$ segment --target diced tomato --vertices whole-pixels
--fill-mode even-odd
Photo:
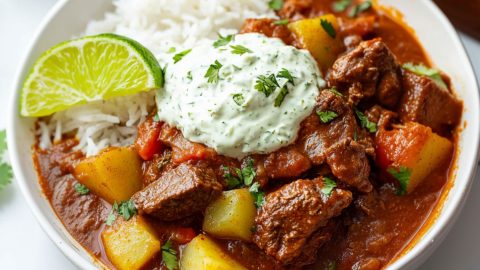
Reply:
[[[162,122],[157,122],[151,117],[138,126],[138,136],[135,142],[135,146],[136,150],[142,159],[147,160],[151,160],[155,154],[160,152],[164,148],[159,138],[162,126]]]
[[[197,234],[196,233],[192,228],[183,228],[179,227],[179,228],[172,229],[170,239],[175,242],[181,245],[189,243],[192,239],[196,237]]]
[[[388,152],[389,150],[388,144],[391,143],[385,139],[383,135],[382,131],[379,131],[376,137],[375,142],[376,160],[376,164],[381,168],[388,168],[392,163],[392,162],[389,158]]]

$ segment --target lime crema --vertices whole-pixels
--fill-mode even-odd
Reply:
[[[167,64],[165,75],[165,85],[157,94],[158,118],[180,129],[186,139],[207,145],[223,155],[240,159],[248,154],[272,152],[295,141],[301,122],[312,112],[319,89],[325,84],[315,61],[308,51],[285,45],[281,40],[258,34],[243,34],[234,36],[228,44],[203,44],[177,55],[176,59]]]

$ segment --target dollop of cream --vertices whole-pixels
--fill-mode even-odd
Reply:
[[[313,110],[319,91],[325,84],[315,61],[308,51],[285,45],[280,39],[270,38],[260,34],[241,34],[234,36],[234,40],[226,45],[215,48],[213,42],[196,46],[177,63],[172,60],[166,66],[164,88],[159,90],[157,94],[158,118],[180,129],[186,139],[207,145],[223,155],[240,159],[248,154],[272,152],[295,141],[301,123]],[[279,86],[268,97],[255,87],[260,76],[268,76],[274,74]],[[212,64],[218,72],[218,81],[208,82],[209,76],[205,76]],[[279,106],[275,106],[275,101],[283,88],[287,88],[288,92]],[[294,78],[292,83],[278,74],[283,70],[287,70]],[[235,54],[233,48],[240,45],[249,50],[241,54]]]

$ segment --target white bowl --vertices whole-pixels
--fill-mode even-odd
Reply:
[[[418,267],[433,251],[440,243],[454,223],[464,203],[471,185],[476,167],[477,153],[479,142],[479,100],[478,89],[472,68],[464,49],[453,27],[437,7],[430,0],[380,0],[381,4],[394,7],[403,13],[408,24],[412,26],[435,65],[450,75],[454,86],[459,96],[464,102],[465,109],[463,119],[466,124],[462,130],[459,142],[460,151],[455,165],[454,182],[438,218],[413,248],[390,265],[387,269],[412,269]],[[33,126],[34,120],[19,117],[19,94],[22,83],[31,66],[40,54],[51,46],[81,33],[89,20],[101,18],[104,12],[113,9],[109,0],[62,0],[52,9],[41,25],[18,72],[14,86],[7,131],[9,152],[15,176],[24,196],[43,229],[70,260],[82,269],[94,269],[100,265],[74,240],[70,236],[56,216],[40,189],[31,156],[31,147],[34,143]]]

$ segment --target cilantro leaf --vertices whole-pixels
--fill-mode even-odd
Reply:
[[[6,136],[6,131],[1,129],[0,134],[0,191],[4,188],[9,184],[11,183],[13,176],[13,174],[11,166],[3,161],[3,156],[7,153],[5,153],[7,149]]]
[[[337,90],[336,87],[333,87],[327,90],[329,91],[336,95],[340,97],[341,97],[345,96]]]
[[[108,216],[106,221],[106,225],[111,226],[114,222],[116,220],[116,216],[115,212],[118,211],[118,206],[117,202],[114,202],[113,206]]]
[[[273,22],[274,25],[287,25],[289,23],[289,19],[281,19],[283,20],[278,20]]]
[[[324,30],[330,37],[334,39],[336,36],[336,31],[332,24],[328,21],[324,19],[321,19],[320,22],[321,25]]]
[[[448,89],[448,87],[442,78],[439,70],[433,68],[429,68],[422,64],[418,64],[416,65],[412,63],[407,63],[402,66],[403,68],[416,74],[422,76],[426,76],[430,78],[440,87],[444,89]]]
[[[411,175],[411,171],[408,168],[401,166],[398,170],[392,167],[388,168],[387,171],[389,173],[399,182],[400,186],[399,190],[397,190],[397,195],[405,195],[407,192],[407,190]]]
[[[208,83],[217,83],[219,79],[219,70],[224,66],[217,60],[216,59],[213,65],[212,63],[204,76],[206,78],[208,78]]]
[[[321,122],[325,124],[329,123],[335,119],[338,115],[336,112],[328,110],[324,111],[318,111],[316,112],[319,117]]]
[[[269,7],[273,10],[277,11],[281,9],[282,9],[282,8],[284,4],[284,0],[270,0],[268,3]]]
[[[220,47],[225,46],[229,43],[234,39],[234,35],[232,35],[222,36],[222,35],[218,33],[218,40],[213,43],[213,45],[215,48],[219,48]]]
[[[118,207],[118,208],[117,212],[126,220],[128,221],[130,218],[137,214],[137,210],[132,200],[128,200],[128,201],[121,202],[121,203]]]
[[[234,54],[242,55],[246,53],[254,53],[251,50],[241,45],[231,45],[232,51],[230,51]]]
[[[176,52],[176,48],[174,47],[170,47],[172,48],[168,48],[170,49],[166,52],[168,53],[172,53]]]
[[[168,270],[173,270],[178,269],[178,265],[177,254],[176,250],[172,247],[172,243],[169,239],[161,248],[163,261]]]
[[[262,75],[258,76],[257,79],[255,87],[256,90],[265,94],[266,97],[270,96],[276,89],[276,88],[281,86],[278,83],[274,74],[271,74],[266,76]]]
[[[253,159],[249,157],[246,160],[246,166],[243,167],[241,171],[242,178],[246,186],[250,186],[253,182],[253,181],[256,176],[256,172],[254,168],[254,166]]]
[[[238,93],[236,94],[234,94],[233,97],[234,102],[239,106],[242,106],[243,105],[245,101],[243,95],[244,94]]]
[[[184,56],[185,56],[189,53],[190,53],[192,49],[188,49],[188,50],[183,51],[174,55],[173,60],[174,60],[174,64],[175,64],[181,60],[182,60]]]
[[[323,177],[324,186],[321,188],[321,192],[326,195],[329,196],[330,196],[334,189],[337,185],[335,181],[327,177]]]
[[[230,173],[230,171],[229,167],[222,165],[222,167],[221,167],[224,172],[223,176],[227,184],[228,189],[233,189],[241,185],[241,183],[240,179],[234,176]]]
[[[84,185],[80,183],[76,183],[74,186],[75,191],[81,195],[85,195],[89,194],[90,190]]]
[[[287,81],[293,85],[295,85],[294,80],[294,78],[288,70],[284,68],[282,68],[282,70],[278,73],[277,77],[287,79]]]
[[[6,132],[5,130],[1,130],[0,133],[0,152],[1,154],[5,153],[7,149],[6,136]]]
[[[250,187],[249,190],[254,199],[255,206],[258,208],[259,208],[264,204],[265,198],[265,193],[259,189],[260,186],[258,182],[254,182]]]
[[[356,109],[355,111],[357,116],[360,121],[362,127],[367,129],[370,133],[375,133],[377,130],[377,124],[368,120],[368,119],[363,113]]]
[[[339,1],[335,1],[332,5],[332,8],[334,12],[342,12],[344,11],[351,5],[352,1],[353,0],[337,0]]]
[[[349,13],[349,17],[353,18],[358,16],[361,13],[366,11],[372,7],[372,2],[369,0],[367,0],[355,6],[351,9]]]
[[[289,92],[286,86],[285,86],[283,87],[282,87],[279,93],[276,97],[274,103],[274,107],[280,107],[284,100],[286,96]]]

